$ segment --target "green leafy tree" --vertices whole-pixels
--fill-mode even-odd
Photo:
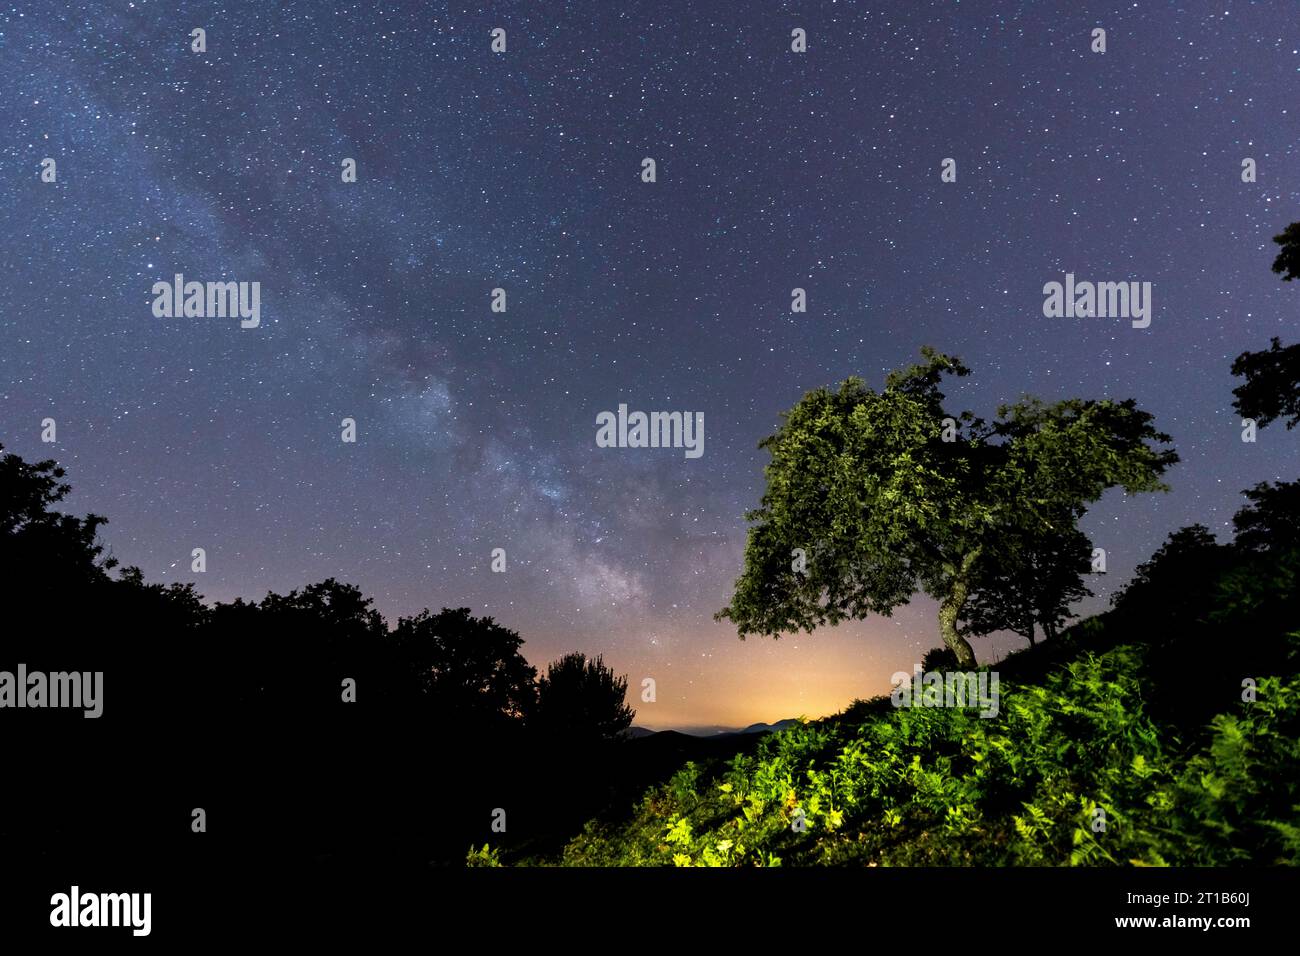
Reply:
[[[628,683],[626,676],[619,676],[603,664],[602,656],[590,659],[575,651],[550,664],[546,673],[539,680],[536,701],[528,722],[542,733],[572,740],[607,741],[615,739],[630,726],[635,713],[625,702]]]
[[[998,420],[989,424],[967,412],[949,416],[939,384],[944,375],[969,375],[959,359],[923,348],[924,363],[891,373],[880,393],[853,377],[836,389],[814,389],[784,416],[779,430],[759,444],[771,454],[761,506],[746,516],[751,522],[743,568],[730,604],[716,615],[735,623],[741,636],[753,633],[771,635],[890,612],[921,590],[938,600],[940,634],[963,667],[975,666],[975,656],[957,626],[973,588],[981,580],[981,564],[1001,540],[1033,541],[1045,531],[1063,534],[1074,527],[1088,504],[1116,485],[1131,493],[1166,489],[1159,478],[1178,456],[1156,446],[1169,440],[1133,402],[1069,400],[1048,404],[1030,398],[998,410]]]

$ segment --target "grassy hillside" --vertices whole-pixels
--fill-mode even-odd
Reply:
[[[857,702],[842,714],[766,736],[752,753],[685,764],[668,782],[647,792],[628,813],[591,822],[557,854],[502,860],[491,847],[471,853],[470,864],[607,866],[1300,864],[1300,631],[1295,631],[1297,552],[1222,560],[1202,587],[1156,613],[1165,596],[1159,574],[1131,589],[1118,609],[1080,623],[1053,642],[1029,649],[1000,663],[1000,715],[985,720],[976,709],[895,707],[888,698]],[[1257,680],[1254,701],[1242,700],[1245,677]]]

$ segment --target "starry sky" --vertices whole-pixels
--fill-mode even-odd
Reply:
[[[153,581],[194,581],[209,600],[256,599],[332,576],[360,585],[390,621],[427,607],[467,606],[520,631],[535,666],[575,649],[601,655],[636,687],[653,676],[658,701],[636,704],[638,724],[661,729],[820,716],[877,693],[939,642],[933,603],[921,597],[895,614],[771,642],[713,621],[741,567],[745,511],[758,505],[766,455],[755,447],[805,391],[857,373],[876,386],[927,343],[961,356],[975,373],[949,390],[950,404],[986,414],[1017,396],[1138,398],[1182,454],[1166,496],[1108,494],[1082,525],[1109,559],[1082,610],[1098,609],[1172,529],[1199,520],[1224,536],[1245,486],[1295,476],[1295,446],[1279,427],[1244,445],[1231,404],[1230,362],[1239,352],[1297,338],[1300,292],[1271,275],[1272,236],[1300,216],[1300,23],[1292,0],[1252,3],[904,2],[661,0],[490,3],[46,2],[0,9],[0,442],[26,458],[58,457],[76,488],[66,507],[108,515],[104,542]],[[1069,271],[1081,280],[1153,282],[1154,315],[1145,331],[1120,318],[1044,319],[1042,286]],[[202,281],[260,281],[261,328],[219,318],[154,318],[151,286],[178,273]],[[618,407],[705,413],[705,451],[596,448],[595,417]],[[974,641],[982,660],[996,659],[1024,640],[998,636]],[[807,289],[807,314],[790,313],[792,288]],[[207,549],[207,573],[190,573],[192,548]],[[807,30],[807,54],[790,51],[792,29]],[[357,443],[340,441],[342,418],[357,420]],[[57,183],[40,182],[43,158],[57,160]],[[44,417],[57,420],[58,442],[40,442]],[[656,159],[658,182],[641,182],[642,158]],[[357,183],[340,181],[343,158],[357,160]],[[1244,157],[1257,160],[1258,182],[1240,181]],[[192,28],[206,29],[207,53],[190,50]],[[507,572],[490,571],[492,548],[506,549]],[[957,159],[957,182],[940,182],[945,157]],[[507,313],[489,309],[495,287],[507,290]],[[1107,52],[1089,50],[1095,27],[1107,30]],[[494,27],[506,30],[507,52],[490,51]]]

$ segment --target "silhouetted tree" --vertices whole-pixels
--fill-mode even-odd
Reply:
[[[333,708],[340,702],[343,679],[357,680],[358,697],[367,692],[373,705],[385,696],[375,684],[385,670],[378,660],[388,640],[385,621],[358,588],[331,578],[282,595],[270,593],[258,604],[239,600],[212,608],[212,623],[220,644],[238,664],[229,674],[230,690],[244,703],[289,713],[310,709]]]
[[[1241,353],[1233,362],[1230,372],[1235,376],[1245,376],[1246,382],[1234,389],[1234,409],[1244,417],[1254,419],[1260,428],[1278,419],[1287,419],[1288,431],[1300,422],[1300,343],[1283,347],[1279,338],[1273,337],[1267,350]],[[1290,224],[1272,240],[1282,248],[1272,266],[1273,272],[1281,274],[1284,282],[1300,278],[1300,222]]]
[[[921,663],[923,673],[930,673],[937,672],[944,673],[959,670],[960,666],[955,655],[951,649],[946,646],[941,646],[928,650],[923,657]]]
[[[1232,391],[1235,397],[1233,408],[1243,417],[1254,419],[1259,427],[1263,427],[1278,419],[1288,419],[1286,425],[1289,431],[1300,421],[1300,344],[1282,347],[1279,338],[1273,337],[1268,351],[1244,352],[1234,360],[1230,370],[1234,376],[1244,376],[1246,381]]]
[[[1272,241],[1280,246],[1280,251],[1272,266],[1272,271],[1282,275],[1284,281],[1291,281],[1300,276],[1300,222],[1288,225],[1282,233],[1274,237]]]
[[[193,630],[205,621],[208,611],[193,583],[151,584],[145,581],[141,569],[135,566],[123,567],[118,574],[119,592],[136,593],[153,605],[152,615],[165,618],[164,624],[172,631]]]
[[[1205,525],[1195,524],[1171,533],[1150,559],[1137,566],[1133,579],[1111,597],[1111,604],[1117,611],[1159,618],[1172,622],[1196,618],[1212,598],[1215,583],[1232,561],[1231,548],[1219,543]]]
[[[535,693],[536,670],[521,655],[522,638],[514,631],[496,623],[491,617],[474,618],[468,608],[444,609],[435,615],[426,610],[413,617],[400,619],[394,633],[402,663],[417,679],[420,689],[441,713],[455,716],[458,721],[496,721],[519,718],[532,704]]]
[[[1276,484],[1261,482],[1243,493],[1251,503],[1233,516],[1236,546],[1246,551],[1257,553],[1274,552],[1300,548],[1300,482],[1280,482]]]
[[[1007,535],[987,543],[984,559],[979,562],[963,614],[965,622],[964,633],[981,636],[1006,629],[1027,638],[1032,646],[1035,642],[1036,626],[1041,628],[1045,639],[1051,640],[1071,616],[1070,605],[1092,593],[1083,582],[1083,575],[1091,570],[1092,544],[1085,534],[1063,521],[1054,526],[1031,529],[1030,535]]]
[[[13,454],[2,454],[0,458],[0,578],[13,593],[25,595],[27,601],[35,601],[41,596],[81,589],[107,581],[107,572],[118,563],[112,558],[103,556],[104,547],[96,541],[99,529],[108,522],[106,518],[92,514],[80,518],[55,511],[53,507],[62,502],[72,488],[62,480],[66,473],[53,459],[30,463]]]
[[[189,834],[176,808],[202,805],[220,822],[222,838],[184,849],[187,858],[210,857],[336,860],[345,865],[462,860],[471,841],[507,839],[489,831],[488,813],[466,813],[466,807],[510,807],[510,841],[569,833],[611,800],[619,775],[593,756],[593,743],[620,726],[619,713],[596,706],[601,688],[627,688],[596,659],[573,685],[566,665],[547,678],[549,713],[559,720],[570,704],[595,736],[578,738],[581,746],[540,747],[521,725],[537,694],[536,672],[522,656],[519,634],[461,608],[402,619],[393,633],[361,590],[333,578],[260,600],[237,599],[207,607],[192,583],[150,584],[137,567],[118,568],[96,536],[106,519],[59,514],[57,507],[71,491],[55,461],[28,463],[13,454],[0,456],[0,645],[9,664],[25,663],[31,671],[104,671],[104,724],[89,723],[77,712],[5,711],[11,762],[36,769],[42,787],[0,818],[0,843],[47,852],[66,844],[113,861],[171,846]],[[116,746],[77,746],[76,761],[42,757],[67,753],[70,723],[80,732],[110,729],[108,740],[146,740],[159,759],[134,772],[135,787],[120,786],[122,750]],[[343,679],[357,680],[356,704],[342,701]],[[110,781],[86,803],[84,780]]]
[[[536,701],[529,715],[529,726],[545,735],[576,741],[610,741],[619,737],[631,724],[635,712],[625,702],[628,683],[626,676],[617,676],[604,664],[601,656],[589,660],[583,653],[575,652],[551,663],[539,680]]]
[[[854,377],[835,391],[823,388],[810,392],[786,415],[779,430],[759,445],[771,453],[761,507],[746,516],[757,524],[749,530],[744,569],[730,604],[716,616],[733,621],[740,632],[770,635],[892,611],[921,589],[939,601],[940,635],[964,668],[974,666],[976,658],[957,625],[992,545],[1005,536],[1033,541],[1041,529],[1063,535],[1075,527],[1087,504],[1115,485],[1131,493],[1165,489],[1159,478],[1178,456],[1154,446],[1169,440],[1133,402],[1068,400],[1049,405],[1030,399],[998,409],[999,420],[990,426],[968,412],[948,416],[938,384],[944,375],[969,375],[959,360],[925,348],[926,363],[891,373],[879,394]],[[795,558],[800,549],[806,556],[806,569]]]

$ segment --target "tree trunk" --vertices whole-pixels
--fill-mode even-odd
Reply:
[[[977,667],[977,663],[971,644],[957,631],[957,621],[968,596],[969,585],[967,576],[978,557],[980,548],[976,548],[962,558],[959,572],[955,575],[947,597],[940,602],[939,619],[941,634],[945,644],[956,656],[959,666],[970,669]]]

